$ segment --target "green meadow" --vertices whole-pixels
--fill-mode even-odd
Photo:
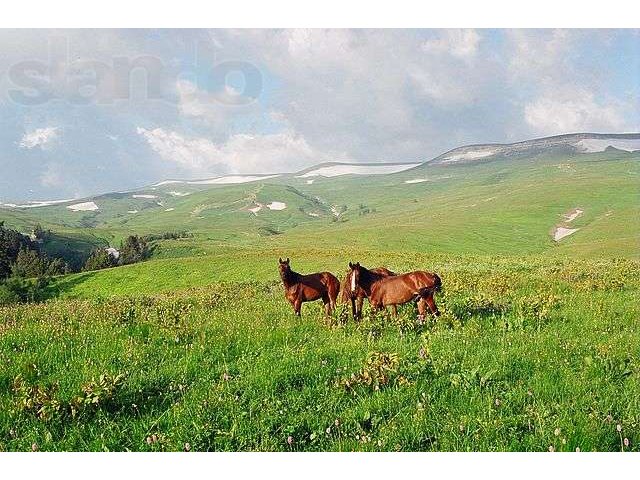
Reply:
[[[240,185],[216,186],[170,184],[93,198],[100,210],[80,213],[61,206],[0,210],[0,220],[25,232],[38,222],[57,235],[44,248],[52,253],[72,246],[77,253],[108,244],[116,247],[126,235],[187,231],[192,237],[154,242],[152,259],[132,265],[56,277],[48,287],[48,301],[0,308],[0,450],[267,451],[640,451],[640,188],[638,154],[609,150],[596,154],[548,154],[463,165],[424,165],[393,175],[301,178],[289,175]],[[326,319],[320,303],[305,303],[298,319],[285,299],[277,271],[278,257],[290,257],[293,270],[305,273],[327,269],[342,279],[351,260],[372,267],[383,265],[398,272],[422,269],[436,272],[443,280],[443,291],[435,297],[442,315],[419,323],[413,304],[402,307],[398,318],[368,310],[360,322],[353,321],[345,304]],[[556,225],[578,230],[556,242],[552,236]],[[268,208],[270,201],[287,204],[282,211]],[[577,208],[583,213],[570,221],[568,215]]]

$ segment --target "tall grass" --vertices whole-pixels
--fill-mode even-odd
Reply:
[[[173,293],[138,294],[109,298],[54,300],[41,304],[0,308],[0,450],[258,450],[263,451],[318,450],[425,450],[640,451],[640,356],[638,263],[631,261],[512,261],[474,258],[472,262],[440,262],[445,291],[437,298],[443,316],[420,325],[411,305],[402,309],[399,319],[368,313],[358,325],[349,319],[344,306],[329,320],[324,319],[321,304],[304,304],[302,319],[294,317],[278,283],[263,277],[251,283],[218,283]],[[410,270],[412,259],[408,256],[399,268]]]

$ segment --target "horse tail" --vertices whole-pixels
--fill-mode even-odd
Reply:
[[[350,291],[350,287],[352,271],[350,270],[346,275],[344,279],[341,284],[340,293],[340,297],[341,303],[345,303],[349,302],[352,298],[352,292]]]
[[[335,305],[338,295],[340,292],[340,286],[341,288],[340,281],[333,275],[329,273],[329,280],[327,285],[329,298],[332,305]]]

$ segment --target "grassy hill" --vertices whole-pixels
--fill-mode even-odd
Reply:
[[[36,222],[75,242],[117,246],[126,235],[188,230],[193,237],[158,242],[149,262],[59,277],[49,286],[52,300],[38,305],[0,307],[0,386],[0,450],[98,450],[538,450],[638,450],[640,446],[640,283],[640,154],[611,149],[590,153],[536,147],[534,154],[484,156],[480,161],[428,163],[390,175],[310,177],[286,175],[235,185],[171,183],[91,198],[98,211],[71,211],[66,204],[32,208],[0,208],[0,219],[27,232]],[[412,305],[404,306],[398,319],[368,311],[358,325],[349,319],[344,305],[330,320],[323,317],[320,304],[304,304],[302,319],[294,318],[281,290],[277,274],[277,257],[290,257],[295,271],[331,270],[341,278],[350,260],[400,271],[426,269],[439,272],[445,289],[435,298],[443,314],[437,321],[417,322]],[[552,238],[556,226],[577,230],[557,241]]]

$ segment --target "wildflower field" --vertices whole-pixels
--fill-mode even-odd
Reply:
[[[412,304],[401,309],[398,319],[366,310],[362,322],[354,323],[345,305],[327,320],[319,303],[304,304],[301,318],[295,318],[276,277],[277,250],[228,249],[218,256],[157,260],[101,272],[62,277],[52,286],[52,299],[44,303],[0,307],[0,450],[269,451],[333,450],[340,451],[479,451],[640,451],[640,261],[629,259],[565,259],[540,256],[518,257],[369,252],[359,258],[369,266],[385,265],[400,272],[425,267],[441,275],[445,289],[435,297],[443,315],[419,324]],[[353,252],[335,250],[316,255],[312,250],[295,259],[293,268],[308,272],[321,265],[342,275]]]
[[[152,258],[129,265],[56,277],[48,287],[45,302],[0,307],[0,450],[168,450],[183,451],[234,450],[289,451],[309,450],[640,451],[640,272],[639,154],[611,150],[590,154],[543,154],[462,165],[424,165],[398,174],[307,179],[290,175],[248,184],[195,188],[172,196],[174,185],[95,197],[98,211],[74,212],[63,206],[0,210],[6,225],[26,232],[37,223],[59,234],[57,247],[115,246],[130,234],[153,235]],[[398,319],[366,310],[362,322],[354,323],[345,304],[328,320],[319,302],[302,305],[302,318],[296,318],[283,293],[277,270],[278,257],[290,257],[293,270],[303,273],[330,271],[342,279],[350,261],[400,272],[427,270],[440,275],[444,290],[435,297],[442,316],[419,324],[413,304],[402,307]],[[553,236],[558,225],[574,232],[558,241]],[[255,208],[272,203],[287,206],[283,209]],[[187,231],[183,239],[163,233]]]

